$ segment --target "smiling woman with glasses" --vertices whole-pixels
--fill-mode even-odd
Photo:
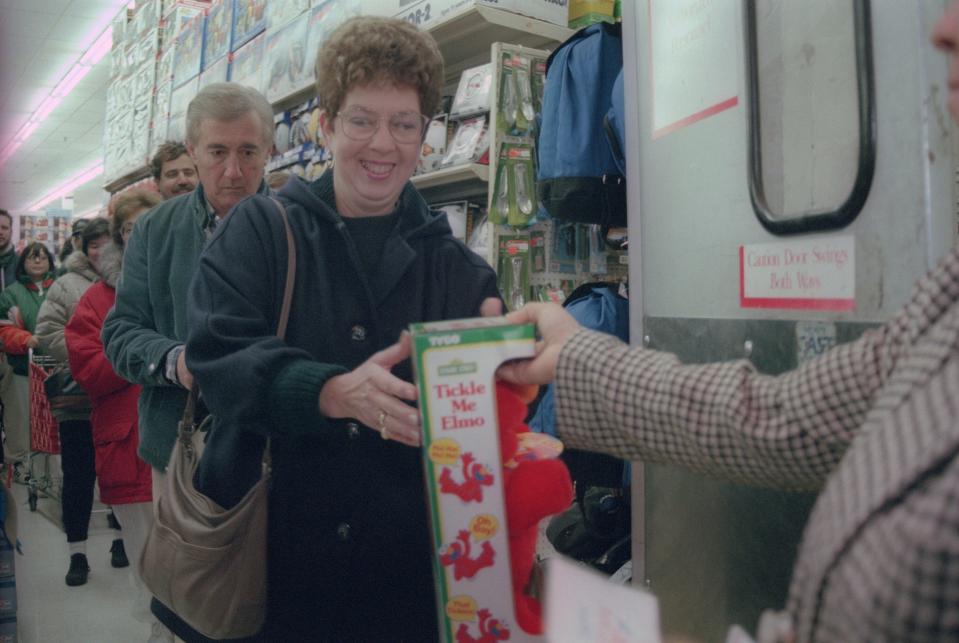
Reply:
[[[268,614],[262,640],[431,641],[439,638],[431,566],[432,556],[420,451],[420,421],[409,363],[409,340],[399,335],[410,323],[467,317],[501,310],[493,269],[453,237],[445,216],[431,211],[409,181],[417,162],[429,117],[439,109],[444,74],[441,56],[433,39],[404,21],[363,16],[348,21],[330,35],[316,62],[321,128],[334,160],[333,167],[312,184],[292,177],[278,193],[292,227],[296,249],[295,287],[288,328],[283,341],[274,336],[286,277],[287,240],[276,202],[258,195],[240,203],[210,239],[192,287],[188,323],[187,363],[215,420],[197,476],[198,487],[222,506],[233,506],[259,476],[264,436],[269,436],[272,461],[269,531]]]

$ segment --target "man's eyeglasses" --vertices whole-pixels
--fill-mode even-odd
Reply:
[[[343,134],[352,140],[365,141],[373,137],[379,129],[380,125],[383,120],[387,121],[388,130],[395,141],[401,144],[421,144],[426,127],[430,120],[427,116],[414,112],[399,112],[383,117],[374,112],[354,107],[338,113]]]

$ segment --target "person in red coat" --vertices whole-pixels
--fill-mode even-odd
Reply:
[[[137,405],[140,387],[119,378],[106,358],[100,334],[104,319],[114,303],[116,296],[115,287],[121,271],[123,247],[131,232],[136,218],[161,201],[159,195],[143,189],[131,189],[118,196],[113,203],[114,215],[111,221],[112,243],[104,248],[97,259],[96,268],[102,277],[83,294],[73,315],[65,327],[65,337],[72,376],[91,398],[91,419],[97,475],[101,501],[111,506],[120,523],[126,550],[134,564],[134,578],[143,591],[134,612],[146,622],[153,622],[148,607],[149,597],[140,580],[138,565],[141,551],[152,522],[152,482],[150,466],[137,455],[139,439]]]

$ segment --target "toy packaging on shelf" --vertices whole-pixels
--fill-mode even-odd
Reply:
[[[305,52],[309,18],[309,14],[304,14],[274,32],[268,29],[266,48],[266,97],[272,103],[287,97],[305,88],[313,82],[313,63],[307,62]]]
[[[158,84],[154,95],[153,118],[153,141],[158,144],[168,140],[167,134],[167,130],[169,119],[169,112],[172,90],[172,83],[169,81]]]
[[[133,64],[137,67],[147,64],[156,65],[160,49],[159,44],[160,30],[157,26],[142,34],[136,44],[135,53],[135,57]]]
[[[211,65],[217,62],[230,51],[230,38],[233,20],[233,2],[228,0],[216,3],[208,10],[205,26],[202,69],[206,69]]]
[[[148,98],[152,96],[156,80],[156,71],[157,67],[154,60],[150,60],[141,64],[134,72],[131,77],[133,82],[132,89],[132,93],[134,100],[139,100],[142,98]]]
[[[272,0],[267,3],[266,12],[266,27],[268,31],[273,31],[285,25],[290,21],[299,16],[309,8],[310,4],[310,0]]]
[[[164,50],[171,49],[175,43],[176,39],[187,25],[198,16],[204,14],[204,9],[190,5],[178,3],[165,14],[162,25],[161,36],[161,45]]]
[[[125,62],[125,56],[124,47],[116,40],[114,40],[114,45],[109,54],[110,68],[109,76],[112,81],[118,78],[123,74]]]
[[[157,85],[173,81],[173,76],[175,53],[175,47],[171,46],[160,54],[156,67],[156,81]]]
[[[168,126],[167,131],[167,139],[172,140],[181,141],[185,139],[186,129],[186,113],[188,105],[198,92],[199,77],[195,77],[181,86],[174,89],[171,95]]]
[[[130,42],[140,38],[143,34],[150,30],[158,28],[160,24],[160,0],[142,0],[136,3],[136,7],[132,20],[127,27],[125,35]]]
[[[132,12],[127,7],[119,10],[111,22],[112,32],[112,41],[114,48],[118,44],[126,41],[127,30],[132,28],[130,25]]]
[[[454,237],[465,243],[468,237],[470,225],[469,226],[470,212],[469,203],[466,201],[459,201],[455,202],[438,204],[431,204],[430,209],[444,213],[446,216]]]
[[[350,17],[359,14],[359,3],[343,0],[326,0],[322,3],[318,3],[309,11],[309,23],[306,41],[306,51],[305,58],[307,67],[310,71],[310,81],[315,80],[312,72],[318,53],[332,31]]]
[[[457,126],[448,150],[440,165],[444,168],[472,162],[481,162],[482,158],[489,148],[488,131],[485,114],[470,119],[464,120]]]
[[[531,325],[509,325],[504,318],[482,318],[411,325],[414,371],[419,392],[423,442],[422,450],[434,548],[433,566],[441,641],[532,641],[541,639],[524,633],[517,623],[514,596],[506,506],[506,478],[516,456],[504,464],[500,433],[510,428],[499,424],[495,369],[506,360],[533,356],[535,348],[535,331]],[[472,547],[476,553],[456,563]]]
[[[173,78],[174,87],[178,87],[195,78],[201,70],[205,16],[201,13],[184,26],[175,42],[175,54]]]
[[[479,66],[464,70],[461,75],[450,111],[450,117],[455,120],[479,114],[484,114],[490,111],[490,99],[493,77],[493,66],[490,62]]]
[[[262,93],[265,89],[264,68],[264,58],[266,35],[261,33],[232,54],[231,58],[229,78],[231,82],[236,82],[253,88]]]
[[[199,77],[199,90],[212,83],[221,82],[226,82],[228,78],[229,66],[229,54],[225,54],[215,61],[206,65]]]
[[[136,167],[145,165],[151,152],[151,132],[150,125],[152,117],[153,97],[152,92],[137,97],[136,101],[133,107],[132,137],[130,141],[130,158]]]
[[[432,119],[428,125],[422,146],[422,150],[414,174],[420,174],[430,172],[439,168],[445,154],[447,145],[448,123],[446,114],[440,114]]]
[[[491,255],[490,243],[492,226],[488,223],[488,216],[485,208],[472,217],[472,229],[467,239],[467,246],[475,253],[488,262]]]
[[[230,51],[235,51],[259,34],[263,32],[266,27],[266,0],[235,0]]]
[[[279,155],[285,154],[291,147],[290,137],[291,129],[291,118],[289,110],[274,115],[274,146],[275,152]]]

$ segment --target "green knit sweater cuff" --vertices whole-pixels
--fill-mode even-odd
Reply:
[[[283,432],[289,434],[312,433],[327,420],[319,413],[319,392],[330,378],[349,372],[346,368],[338,365],[314,362],[307,360],[298,360],[285,367],[274,380],[270,389],[270,402],[274,426],[280,427]]]

